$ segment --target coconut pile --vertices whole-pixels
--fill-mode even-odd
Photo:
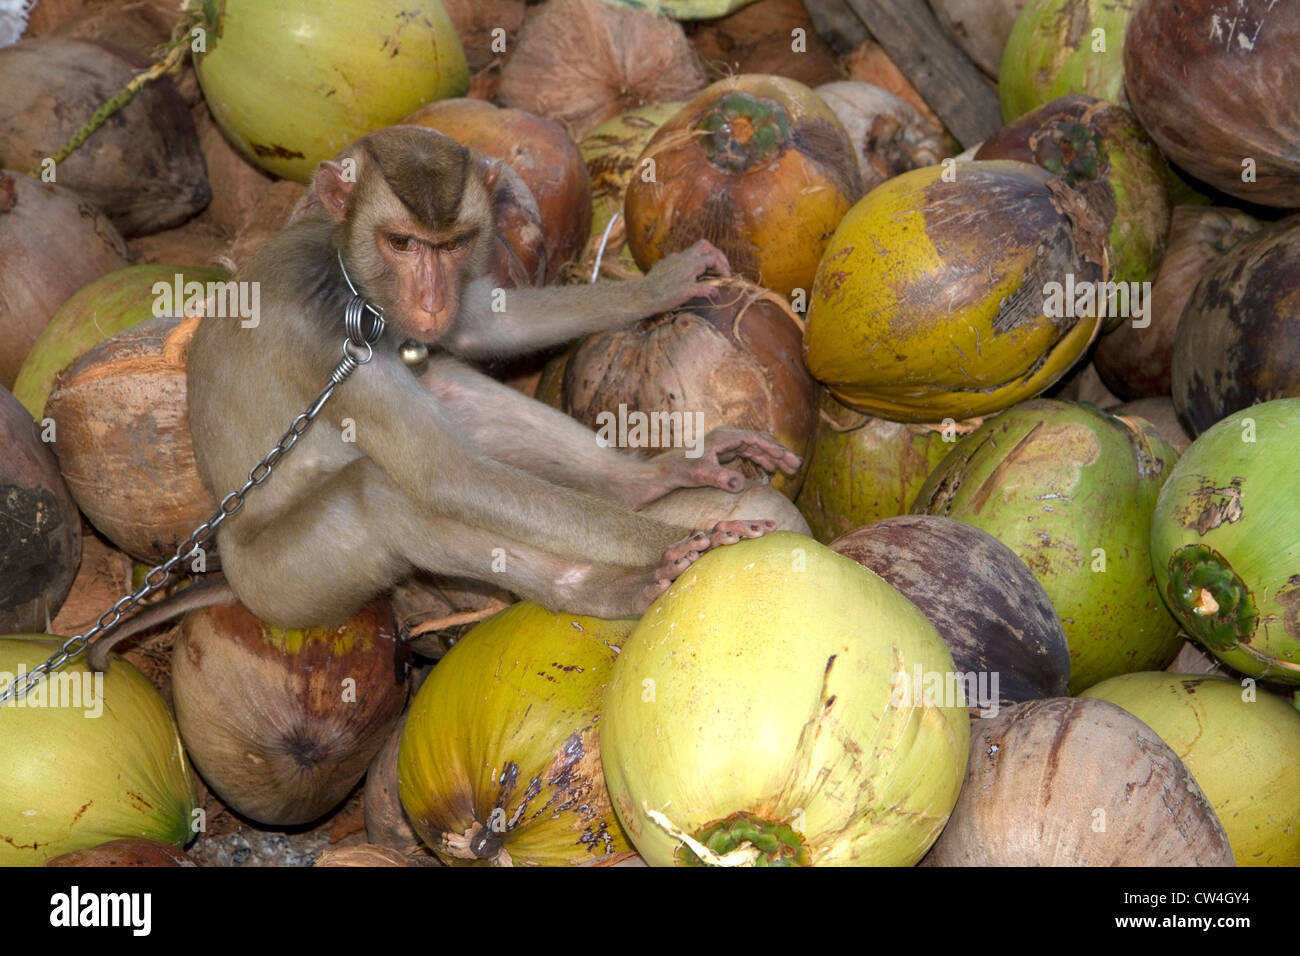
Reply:
[[[922,0],[892,6],[825,0],[341,0],[328,4],[154,0],[0,0],[0,693],[150,583],[227,493],[200,480],[187,409],[187,349],[215,294],[298,210],[317,166],[366,133],[401,123],[433,128],[467,147],[479,173],[496,164],[490,275],[500,289],[636,281],[662,259],[707,238],[733,267],[711,297],[484,371],[630,449],[644,417],[767,432],[802,459],[792,476],[737,463],[750,486],[730,514],[691,513],[700,528],[738,516],[756,488],[790,507],[790,527],[705,553],[636,619],[601,620],[527,602],[491,583],[418,574],[335,628],[274,628],[237,603],[206,607],[61,664],[0,714],[0,790],[0,865],[101,866],[1300,866],[1300,160],[1299,4],[1238,0],[1228,21],[1221,0]],[[218,570],[198,548],[161,591],[174,594]]]

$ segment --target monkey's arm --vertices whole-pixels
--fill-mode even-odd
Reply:
[[[604,280],[592,284],[538,288],[499,289],[490,278],[480,278],[466,285],[459,314],[437,344],[457,356],[476,359],[524,354],[563,343],[594,332],[620,327],[674,308],[693,298],[711,296],[716,288],[702,279],[710,272],[723,276],[731,274],[724,255],[703,239],[689,249],[663,259],[641,278],[623,281]]]
[[[471,436],[473,443],[493,458],[550,481],[608,498],[635,510],[680,487],[714,487],[733,492],[744,490],[746,480],[739,472],[723,466],[722,462],[737,457],[746,457],[768,470],[794,473],[801,460],[772,437],[725,427],[699,437],[698,458],[687,458],[683,449],[673,450],[648,458],[600,444],[596,433],[561,412],[528,397],[453,359],[433,360],[421,381],[438,398],[439,405],[459,434]]]

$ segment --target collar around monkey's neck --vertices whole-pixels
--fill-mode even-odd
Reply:
[[[344,280],[353,297],[345,310],[345,328],[350,339],[358,344],[374,342],[382,335],[386,325],[381,308],[372,304],[357,291],[348,274],[340,248],[337,252],[337,257]],[[411,367],[417,366],[427,358],[429,353],[428,346],[413,339],[407,339],[400,346],[398,351],[403,363]],[[369,311],[373,317],[368,330],[362,330],[361,319],[365,311]]]

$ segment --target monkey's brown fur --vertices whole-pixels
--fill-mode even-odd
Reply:
[[[635,511],[679,488],[710,487],[739,492],[744,479],[721,463],[743,455],[770,469],[794,470],[799,460],[768,436],[724,428],[708,433],[702,457],[692,460],[677,450],[646,458],[598,445],[593,431],[481,374],[461,359],[529,352],[666,310],[711,289],[701,281],[706,270],[727,272],[725,257],[704,243],[662,261],[642,280],[571,287],[495,290],[484,274],[493,231],[489,200],[494,174],[476,175],[464,149],[430,129],[395,126],[367,136],[321,167],[301,215],[255,255],[236,279],[260,284],[260,322],[247,329],[235,318],[206,317],[190,345],[188,391],[191,426],[201,476],[218,497],[243,484],[249,470],[321,389],[341,354],[347,290],[336,257],[340,247],[352,280],[389,323],[370,360],[337,389],[318,420],[218,534],[222,566],[237,596],[256,616],[279,626],[334,625],[415,570],[488,580],[552,608],[612,618],[638,613],[705,550],[771,531],[773,520],[725,521],[698,532]],[[398,359],[397,345],[409,336],[433,344],[427,370],[417,376]]]

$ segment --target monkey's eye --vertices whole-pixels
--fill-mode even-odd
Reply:
[[[473,233],[463,233],[442,244],[442,249],[446,251],[455,251],[463,248],[469,244],[473,237]]]
[[[415,248],[416,242],[412,236],[392,234],[387,236],[388,243],[393,250],[400,253],[410,252]]]

